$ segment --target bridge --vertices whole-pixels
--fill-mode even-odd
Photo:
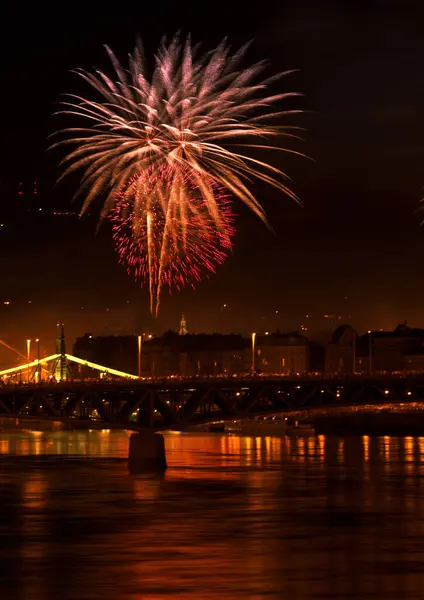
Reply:
[[[59,423],[70,429],[126,429],[137,434],[130,437],[130,456],[137,465],[165,467],[166,463],[163,437],[155,434],[165,430],[184,430],[189,427],[216,422],[241,420],[259,416],[292,414],[298,417],[333,412],[386,406],[402,410],[424,410],[424,375],[396,375],[333,377],[298,377],[274,376],[188,378],[170,377],[160,380],[146,379],[67,354],[63,326],[57,338],[56,353],[0,372],[0,421],[14,419],[16,424],[31,428],[39,427],[41,421]],[[98,372],[100,379],[74,380],[72,368],[75,364]]]
[[[133,468],[166,468],[166,462],[163,436],[157,434],[165,430],[184,430],[190,427],[219,421],[235,421],[258,416],[293,414],[299,418],[329,412],[386,407],[402,410],[424,410],[424,375],[410,376],[352,377],[348,378],[290,377],[207,378],[152,380],[144,380],[124,374],[120,379],[95,381],[70,381],[8,384],[0,385],[0,421],[12,419],[27,428],[37,427],[41,421],[59,423],[70,429],[125,429],[136,433],[130,437],[129,461]],[[51,360],[57,360],[57,356],[52,354]]]
[[[325,379],[316,377],[304,378],[297,377],[251,378],[170,379],[159,381],[138,379],[83,382],[73,381],[20,385],[7,384],[0,387],[0,418],[48,420],[61,422],[71,427],[88,428],[114,428],[142,431],[158,432],[171,429],[183,430],[187,427],[219,421],[238,420],[256,416],[296,413],[300,415],[319,411],[343,409],[349,407],[363,408],[367,406],[395,405],[407,409],[424,402],[424,375],[410,377],[394,376],[337,378]]]
[[[72,374],[71,365],[74,364],[85,367],[100,373],[100,376],[108,376],[135,380],[139,379],[136,375],[124,372],[64,353],[58,353],[49,356],[34,360],[18,366],[6,369],[0,371],[0,376],[4,383],[17,383],[21,384],[24,382],[28,383],[35,382],[41,383],[43,379],[50,381],[54,379],[57,381],[72,379]]]
[[[63,324],[57,323],[56,349],[56,353],[45,357],[40,356],[39,340],[37,338],[38,348],[38,355],[36,360],[31,360],[30,351],[30,346],[31,340],[27,340],[27,357],[5,342],[0,339],[0,344],[15,353],[22,359],[27,358],[27,363],[2,370],[0,370],[0,377],[3,383],[37,383],[58,381],[71,380],[74,378],[73,367],[84,368],[97,373],[100,378],[107,377],[113,377],[123,379],[130,379],[135,380],[140,378],[136,375],[98,364],[66,353],[66,342]]]

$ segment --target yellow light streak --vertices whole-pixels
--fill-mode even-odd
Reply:
[[[62,355],[59,354],[55,354],[44,358],[39,361],[35,360],[26,364],[16,367],[7,369],[0,371],[0,377],[7,374],[16,373],[32,367],[34,367],[41,363],[49,362],[58,358]]]
[[[138,376],[120,371],[112,368],[101,365],[67,354],[65,354],[67,360],[99,371],[120,377],[132,379],[138,379]],[[0,371],[0,376],[11,374],[38,366],[41,363],[49,362],[57,359],[61,357],[60,353],[49,356],[42,359],[33,361],[17,367],[7,369]]]
[[[133,379],[138,379],[138,376],[107,367],[70,355],[66,354],[66,358],[70,361],[85,366],[113,375],[120,377],[128,378]]]

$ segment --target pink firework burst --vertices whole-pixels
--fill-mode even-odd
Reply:
[[[125,266],[129,275],[149,286],[151,313],[158,315],[161,295],[164,288],[179,290],[188,285],[195,287],[200,281],[216,271],[216,267],[224,262],[231,252],[235,229],[234,224],[235,218],[229,197],[216,183],[208,182],[213,191],[218,212],[219,224],[217,228],[216,215],[212,217],[203,199],[201,189],[184,175],[180,182],[175,180],[175,175],[163,168],[135,177],[126,188],[119,192],[115,202],[115,208],[109,217],[112,223],[113,238],[120,262]]]

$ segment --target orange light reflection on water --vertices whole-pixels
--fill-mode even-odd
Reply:
[[[372,597],[376,590],[391,597],[420,597],[422,574],[414,569],[407,575],[375,569],[376,557],[394,558],[402,568],[415,564],[420,539],[424,538],[423,503],[424,437],[416,438],[352,436],[344,438],[302,435],[251,437],[204,434],[164,436],[169,470],[160,474],[129,474],[125,459],[128,453],[128,435],[120,433],[81,432],[33,435],[27,434],[0,434],[0,461],[9,466],[0,472],[4,503],[12,517],[6,526],[19,542],[12,579],[19,596],[43,600],[57,600],[57,589],[63,589],[62,567],[81,566],[67,576],[66,588],[69,598],[101,597],[105,600],[120,598],[183,598],[190,600],[223,598],[229,600],[276,598],[295,597]],[[42,452],[53,454],[62,447],[64,468],[59,459],[43,462]],[[66,460],[75,451],[81,451],[82,461]],[[21,460],[23,448],[34,455],[29,461]],[[366,577],[358,577],[358,564],[364,564]],[[61,576],[56,581],[51,572],[55,567]],[[12,507],[19,509],[19,520],[13,517]],[[15,455],[8,461],[6,447]]]

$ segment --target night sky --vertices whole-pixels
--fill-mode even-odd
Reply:
[[[347,319],[361,331],[371,328],[391,328],[405,319],[415,326],[424,325],[422,309],[424,253],[424,228],[420,228],[421,216],[416,213],[424,182],[424,5],[419,0],[334,2],[293,0],[255,3],[198,3],[158,1],[150,3],[125,3],[125,15],[104,16],[105,4],[97,13],[84,13],[83,6],[36,14],[3,11],[0,41],[2,61],[1,136],[3,149],[0,170],[0,270],[1,276],[0,337],[23,348],[26,336],[42,337],[46,350],[52,347],[56,319],[64,319],[70,339],[82,333],[129,333],[148,328],[159,333],[168,328],[176,328],[183,310],[191,331],[255,331],[299,329],[309,313],[309,332],[318,332],[329,326],[323,314],[335,314],[334,326]],[[216,275],[193,290],[165,296],[159,321],[153,323],[148,314],[148,293],[129,279],[116,259],[106,226],[96,235],[96,210],[87,218],[53,215],[52,210],[78,211],[80,204],[71,202],[79,181],[72,179],[55,187],[61,152],[47,152],[49,134],[67,124],[52,115],[62,93],[74,91],[80,84],[70,70],[77,67],[109,69],[102,43],[108,43],[123,61],[139,32],[148,51],[153,51],[163,34],[173,35],[178,29],[211,47],[226,35],[236,46],[253,37],[250,60],[269,58],[271,71],[300,69],[284,82],[285,89],[305,94],[294,105],[306,111],[296,122],[307,129],[304,141],[294,146],[315,160],[291,159],[276,164],[287,169],[304,204],[303,209],[270,188],[255,189],[274,227],[274,234],[236,202],[238,232],[233,255]],[[23,181],[24,195],[18,196],[19,182]],[[36,180],[37,200],[30,194]]]

